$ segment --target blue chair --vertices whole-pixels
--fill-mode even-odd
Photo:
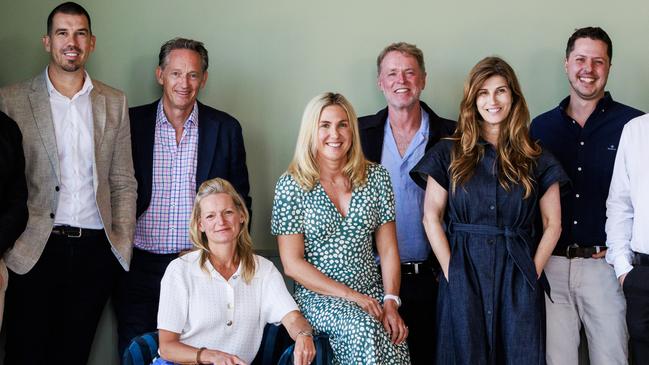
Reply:
[[[292,340],[286,330],[282,325],[276,326],[271,323],[265,326],[261,344],[257,355],[251,365],[276,365],[284,352],[291,344]],[[150,365],[158,355],[159,340],[157,331],[144,334],[133,339],[123,354],[122,365]]]
[[[134,338],[125,351],[122,358],[122,365],[150,365],[158,354],[159,340],[157,331],[154,332],[150,332]]]
[[[251,365],[276,365],[285,350],[291,345],[292,341],[287,331],[283,325],[279,325],[267,324],[264,329],[264,331],[261,344],[257,354]]]
[[[334,354],[329,342],[329,337],[325,334],[322,334],[314,336],[314,342],[316,349],[316,355],[312,365],[328,365],[333,364]],[[284,352],[279,360],[278,365],[293,365],[293,360],[294,344],[287,348]]]

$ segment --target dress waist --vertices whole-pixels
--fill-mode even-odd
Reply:
[[[531,235],[528,229],[512,227],[503,227],[487,225],[473,224],[456,223],[450,222],[448,229],[449,236],[459,232],[463,232],[473,234],[479,234],[501,236],[505,237],[505,243],[507,251],[518,269],[523,275],[530,287],[535,290],[537,279],[536,269],[531,256],[530,249]],[[549,285],[546,278],[542,275],[540,284],[546,292],[550,295]]]

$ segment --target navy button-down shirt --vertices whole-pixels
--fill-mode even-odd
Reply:
[[[571,97],[565,98],[557,107],[536,117],[531,124],[530,131],[532,138],[538,141],[557,158],[572,181],[572,187],[561,196],[562,217],[562,233],[555,252],[563,252],[568,245],[575,244],[582,246],[604,246],[606,242],[605,224],[606,220],[606,202],[619,140],[624,126],[628,121],[645,113],[638,110],[614,101],[607,91],[604,97],[599,101],[596,108],[587,120],[583,128],[565,112]]]

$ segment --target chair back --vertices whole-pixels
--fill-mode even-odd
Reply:
[[[325,334],[322,334],[314,336],[314,342],[316,349],[316,354],[315,358],[311,364],[314,365],[330,365],[334,363],[334,354],[329,342],[329,337]],[[294,364],[293,360],[294,344],[287,348],[282,355],[277,365],[292,365]]]
[[[150,365],[158,354],[159,340],[157,331],[153,332],[150,332],[134,338],[130,343],[123,355],[122,361],[122,365]]]
[[[291,345],[292,341],[288,333],[283,325],[267,324],[264,329],[262,340],[256,356],[251,365],[276,365],[286,348],[287,348]]]

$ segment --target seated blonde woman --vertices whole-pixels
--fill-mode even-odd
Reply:
[[[281,322],[295,341],[295,364],[306,365],[313,360],[315,353],[311,327],[300,313],[296,304],[286,289],[282,276],[269,260],[253,254],[251,238],[248,232],[249,214],[243,201],[228,181],[216,178],[205,182],[201,185],[195,200],[190,223],[190,238],[197,249],[171,262],[166,271],[161,283],[161,293],[158,317],[158,325],[161,357],[154,364],[196,363],[201,364],[250,364],[259,349],[265,324]]]
[[[305,316],[316,330],[329,336],[336,362],[340,364],[390,364],[401,365],[410,363],[406,340],[408,331],[398,312],[400,279],[400,263],[396,240],[394,196],[388,172],[380,165],[371,163],[365,159],[361,149],[356,116],[351,104],[340,94],[324,93],[313,98],[305,108],[293,160],[287,171],[279,180],[276,186],[272,220],[272,233],[277,236],[281,258],[286,274],[299,282],[294,295]],[[381,263],[380,274],[373,253],[373,237]]]

